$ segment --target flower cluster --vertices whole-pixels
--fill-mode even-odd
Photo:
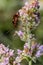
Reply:
[[[28,61],[29,65],[33,65],[31,64],[33,63],[30,64],[30,61],[32,61],[36,63],[37,58],[43,55],[43,45],[38,44],[36,38],[35,39],[34,34],[31,33],[31,30],[35,28],[36,28],[36,25],[37,27],[40,22],[40,19],[39,6],[38,0],[34,0],[30,5],[28,2],[26,2],[24,7],[21,7],[23,8],[19,10],[19,16],[20,14],[19,20],[21,20],[21,27],[19,31],[17,32],[16,30],[15,33],[17,33],[21,40],[24,41],[25,41],[24,47],[23,50],[17,49],[17,56],[15,56],[14,51],[15,50],[10,49],[7,47],[6,47],[2,44],[0,44],[0,65],[20,65],[22,60],[25,59]]]
[[[33,61],[34,62],[36,62],[36,58],[37,58],[43,55],[43,45],[40,45],[35,42],[34,44],[34,41],[32,41],[32,44],[30,50],[26,42],[24,45],[24,49],[22,50],[17,49],[17,55],[18,56],[14,57],[14,50],[10,49],[7,47],[6,47],[2,44],[0,44],[0,65],[20,65],[21,61],[25,59],[29,62],[29,59]]]
[[[18,56],[16,58],[14,62],[14,65],[20,65],[21,61],[23,60],[26,59],[29,62],[29,60],[31,60],[36,63],[36,58],[37,58],[43,55],[43,45],[40,45],[35,42],[35,44],[33,42],[30,49],[29,48],[28,46],[27,43],[25,43],[24,48],[23,50],[20,50],[19,49],[17,51]],[[34,41],[33,41],[34,42]]]
[[[33,36],[35,35],[30,32],[35,29],[39,24],[40,23],[40,19],[39,6],[40,8],[38,0],[35,0],[31,2],[33,3],[29,4],[28,2],[26,2],[24,7],[21,7],[23,8],[19,10],[19,17],[20,15],[19,20],[21,21],[20,30],[15,32],[16,33],[17,33],[21,40],[24,41],[25,41],[24,48],[23,50],[19,50],[18,48],[17,53],[18,54],[16,58],[15,57],[14,65],[20,65],[21,61],[24,59],[25,59],[29,62],[32,61],[36,63],[37,58],[43,55],[43,45],[38,44],[36,38]],[[29,65],[31,65],[30,62]]]
[[[0,65],[12,65],[10,64],[14,65],[13,64],[14,52],[14,50],[10,49],[7,47],[6,47],[2,44],[0,44]]]
[[[31,2],[33,3],[29,4],[28,2],[26,2],[24,7],[21,7],[23,8],[19,10],[20,17],[20,21],[21,19],[23,26],[26,22],[28,25],[28,26],[30,29],[35,27],[38,26],[39,22],[40,24],[40,17],[39,8],[39,4],[38,0],[35,0]]]
[[[24,7],[21,7],[23,8],[19,10],[19,20],[21,20],[20,30],[17,32],[16,30],[16,32],[22,41],[27,41],[28,39],[31,35],[30,31],[36,28],[40,22],[40,17],[39,8],[39,4],[38,0],[34,0],[30,5],[28,2],[26,2]]]

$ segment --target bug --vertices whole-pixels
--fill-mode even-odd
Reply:
[[[17,12],[13,17],[13,21],[12,22],[15,28],[17,25],[19,16],[19,12]]]

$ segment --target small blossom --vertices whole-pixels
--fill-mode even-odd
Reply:
[[[15,60],[17,63],[21,62],[22,58],[19,56],[17,56]]]
[[[20,30],[18,33],[19,36],[22,36],[23,34],[22,30],[21,32]]]
[[[9,54],[11,56],[15,55],[14,54],[14,50],[10,49]]]
[[[22,51],[18,49],[17,52],[18,56],[19,55],[23,52]]]
[[[40,47],[39,45],[39,50],[43,50],[43,45],[41,45]]]
[[[40,51],[37,51],[36,55],[34,56],[39,57],[41,56],[41,55]]]
[[[6,45],[0,44],[0,65],[10,65],[10,62],[14,63],[9,59],[15,56],[13,56],[14,54],[14,50],[10,49],[7,47],[4,46]]]

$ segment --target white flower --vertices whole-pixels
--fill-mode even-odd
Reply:
[[[29,3],[27,2],[25,2],[25,6],[29,6]]]

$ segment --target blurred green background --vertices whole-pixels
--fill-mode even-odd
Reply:
[[[13,16],[24,4],[23,0],[0,0],[0,43],[2,43],[6,45],[7,46],[8,44],[10,48],[14,49],[18,49],[18,48],[22,49],[24,44],[24,42],[22,42],[18,36],[14,36],[14,31],[18,29],[16,27],[15,29],[12,23],[12,18]],[[32,32],[35,33],[36,37],[37,37],[37,41],[42,44],[43,44],[43,10],[40,10],[40,15],[41,19],[40,20],[40,24],[37,28],[37,29]],[[42,62],[42,65],[43,65],[43,58],[39,58],[41,59],[38,61],[40,61],[39,65],[41,65]]]
[[[15,49],[13,48],[21,48],[23,46],[23,41],[22,44],[20,40],[17,36],[15,37],[14,38],[14,33],[15,29],[12,23],[13,18],[12,20],[14,14],[20,9],[23,5],[24,4],[22,0],[0,0],[0,43],[4,43],[7,47],[8,44],[11,48]],[[20,46],[21,44],[21,47]]]

